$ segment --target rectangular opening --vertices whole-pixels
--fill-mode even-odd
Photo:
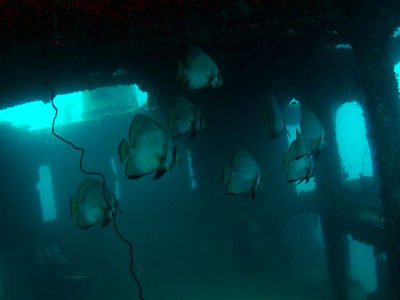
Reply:
[[[50,165],[41,165],[38,170],[39,174],[39,181],[36,186],[39,192],[42,213],[42,217],[44,222],[52,221],[57,219],[57,216],[55,202],[53,187]]]

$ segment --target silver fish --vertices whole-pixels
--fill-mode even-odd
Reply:
[[[243,198],[247,196],[250,192],[253,200],[254,199],[257,191],[261,188],[261,181],[262,183],[261,172],[259,166],[255,159],[244,149],[239,149],[233,156],[230,162],[224,164],[223,171],[223,184],[227,186],[226,189],[227,194],[234,195],[243,195]]]
[[[125,170],[126,176],[130,179],[136,179],[149,174],[156,172],[153,178],[158,179],[162,176],[177,163],[179,159],[176,146],[169,132],[160,125],[150,118],[141,114],[137,114],[133,120],[129,132],[129,144],[124,138],[121,142],[119,148],[119,157],[122,164],[127,159]]]
[[[285,132],[289,134],[286,128],[285,119],[284,121],[283,115],[278,105],[275,96],[270,90],[268,93],[268,97],[265,110],[263,114],[264,118],[265,126],[266,126],[269,138],[273,139],[278,137],[281,133]]]
[[[183,59],[178,61],[178,71],[177,80],[180,79],[182,80],[182,86],[185,91],[191,90],[220,87],[223,83],[221,75],[217,66],[211,57],[206,54],[203,50],[193,45],[189,45],[186,50],[186,53]]]
[[[77,224],[79,228],[86,229],[98,223],[101,223],[103,228],[108,225],[112,217],[112,209],[115,213],[119,213],[117,200],[110,190],[106,188],[105,191],[106,198],[111,209],[108,207],[104,199],[102,183],[92,178],[86,178],[80,185],[77,192],[77,197],[70,196],[70,205],[71,217],[77,216]]]
[[[286,173],[286,178],[287,182],[296,182],[298,184],[304,181],[309,182],[310,178],[312,178],[314,174],[314,160],[312,156],[304,156],[296,160],[296,150],[298,141],[294,140],[291,144],[289,148],[289,154],[283,153],[283,169]]]
[[[176,102],[174,108],[169,115],[169,128],[171,132],[173,138],[178,137],[187,133],[190,133],[191,137],[195,137],[199,131],[205,127],[204,119],[199,109],[190,102],[190,101],[183,97],[179,97]]]
[[[296,141],[296,159],[299,159],[304,156],[309,156],[314,155],[314,158],[316,158],[321,150],[326,147],[327,143],[324,129],[322,125],[315,115],[308,109],[302,108],[302,114],[300,124],[300,129],[301,133],[297,132]]]

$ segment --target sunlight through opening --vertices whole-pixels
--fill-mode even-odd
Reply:
[[[190,179],[191,183],[191,189],[195,189],[197,186],[197,184],[194,178],[194,174],[192,164],[192,160],[190,152],[190,150],[187,150],[187,158],[189,170]]]
[[[373,246],[361,243],[355,240],[348,234],[349,243],[350,261],[350,275],[352,279],[359,281],[362,287],[369,293],[371,293],[377,289],[376,263],[373,251]]]
[[[337,44],[336,46],[335,44],[335,49],[342,49],[351,50],[352,48],[350,44]]]
[[[398,63],[394,66],[394,70],[398,86],[399,97],[400,95],[400,62]]]
[[[398,27],[397,28],[394,32],[392,36],[394,38],[396,38],[400,36],[400,26]]]
[[[373,172],[372,161],[370,149],[366,133],[365,120],[362,109],[358,102],[354,101],[345,103],[337,110],[336,117],[336,132],[338,148],[341,161],[341,165],[344,178],[348,180],[358,179],[364,177],[373,177]]]
[[[112,115],[118,115],[132,112],[140,108],[145,108],[147,103],[148,96],[147,92],[141,91],[137,85],[120,85],[112,87],[106,87],[98,88],[88,92],[88,90],[61,95],[57,95],[54,99],[54,103],[59,111],[56,122],[57,127],[79,122],[93,120]],[[0,110],[0,124],[8,124],[14,127],[32,131],[51,128],[52,122],[55,112],[51,103],[45,103],[41,100],[36,100],[24,104]]]
[[[37,190],[39,191],[42,214],[43,221],[46,222],[51,221],[57,219],[56,209],[55,202],[53,187],[50,165],[41,165],[38,170],[39,174],[39,181],[36,186]]]

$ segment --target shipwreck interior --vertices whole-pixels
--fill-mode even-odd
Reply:
[[[356,0],[188,0],[74,1],[58,0],[0,1],[0,134],[2,138],[0,221],[3,233],[0,243],[0,300],[23,299],[322,299],[346,300],[400,299],[400,1]],[[205,116],[206,128],[192,140],[179,139],[177,143],[182,162],[158,181],[127,179],[118,157],[118,145],[127,135],[133,115],[140,111],[167,125],[168,112],[177,97],[183,95],[197,105]],[[118,218],[118,228],[133,245],[133,268],[141,286],[130,275],[128,246],[121,241],[112,228],[79,230],[71,220],[68,199],[85,176],[79,169],[80,153],[52,135],[54,111],[52,102],[60,111],[54,125],[55,133],[85,149],[83,164],[88,171],[102,172],[119,200],[122,213]],[[281,169],[282,152],[287,150],[299,127],[298,102],[312,110],[324,126],[328,145],[319,155],[314,177],[308,183],[294,184],[285,182]],[[225,156],[244,144],[258,160],[263,173],[263,185],[254,201],[228,198],[221,184],[221,166]],[[187,44],[199,46],[214,59],[223,77],[223,85],[217,88],[185,92],[176,80],[177,64]],[[266,135],[261,113],[266,93],[272,89],[285,113],[288,134],[271,141]]]

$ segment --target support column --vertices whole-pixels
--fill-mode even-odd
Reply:
[[[317,190],[320,200],[322,209],[321,218],[321,224],[325,248],[325,252],[333,299],[338,300],[349,300],[349,244],[346,233],[342,224],[338,211],[339,202],[341,198],[341,178],[340,161],[334,126],[335,122],[334,118],[336,105],[324,109],[332,113],[326,114],[322,120],[329,147],[325,148],[321,153],[316,162],[316,180]]]
[[[328,268],[330,275],[330,281],[333,297],[336,300],[348,300],[349,278],[349,243],[346,235],[340,227],[340,219],[336,216],[328,216],[326,215],[321,217],[321,223],[323,234]]]
[[[388,49],[390,35],[375,35],[370,33],[361,39],[353,39],[352,45],[356,56],[359,60],[362,73],[362,85],[366,94],[366,106],[370,122],[370,135],[375,145],[377,166],[381,181],[380,191],[385,219],[386,243],[390,276],[390,290],[389,299],[400,299],[400,126],[399,101],[393,66]]]
[[[376,263],[377,286],[377,287],[376,291],[371,294],[367,299],[368,300],[381,299],[388,299],[388,292],[390,288],[388,286],[388,264],[386,258],[386,256],[382,250],[377,247],[374,247],[374,255]]]
[[[337,0],[333,1],[344,17],[344,21],[340,30],[342,35],[348,39],[358,60],[361,73],[361,84],[366,96],[366,107],[369,119],[370,130],[369,134],[375,147],[377,167],[381,181],[380,192],[384,211],[386,251],[388,260],[389,278],[388,299],[400,299],[400,125],[399,100],[396,82],[389,48],[391,35],[398,24],[397,14],[400,8],[400,2],[396,0],[364,2]]]

